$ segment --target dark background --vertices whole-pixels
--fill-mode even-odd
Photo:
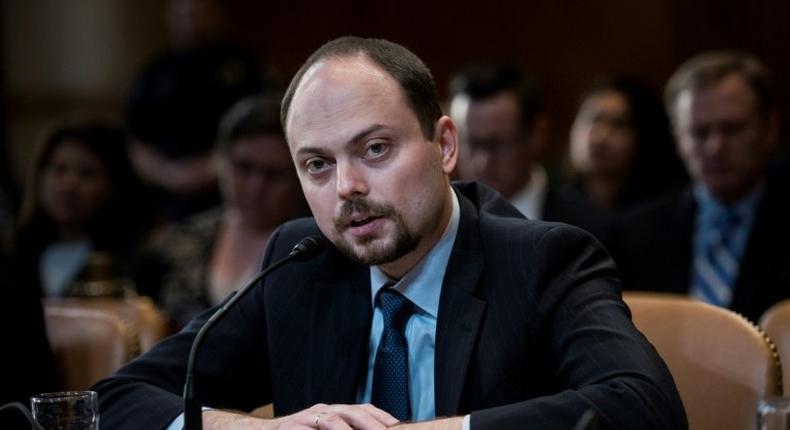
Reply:
[[[441,94],[444,98],[448,79],[460,66],[479,59],[500,59],[524,65],[542,81],[552,122],[552,161],[561,159],[579,95],[597,75],[617,73],[640,78],[658,91],[675,68],[693,54],[710,49],[740,49],[753,52],[775,72],[781,107],[785,112],[790,89],[784,77],[790,75],[790,2],[777,0],[735,1],[730,0],[548,1],[417,1],[380,2],[368,0],[312,2],[279,0],[275,1],[225,0],[232,35],[255,50],[275,68],[286,82],[308,55],[324,41],[346,34],[381,37],[397,41],[415,51],[433,71]],[[130,79],[145,60],[166,45],[161,0],[63,0],[30,4],[25,0],[3,0],[3,73],[2,104],[0,108],[3,147],[16,178],[38,128],[49,118],[65,111],[91,109],[118,114]],[[75,35],[65,27],[90,32],[84,38],[97,44],[69,42]],[[79,83],[71,86],[58,80],[61,69]],[[99,66],[107,69],[82,83],[78,77],[89,75]],[[69,12],[46,10],[54,4],[68,4]],[[49,67],[43,79],[35,64]],[[18,49],[24,43],[33,44],[32,50]],[[787,115],[783,116],[783,130],[788,130]],[[73,51],[74,62],[63,51]],[[39,61],[31,61],[30,54],[41,57]],[[96,61],[97,55],[106,57],[106,62]],[[61,60],[48,61],[52,55]],[[111,25],[101,19],[114,20]]]

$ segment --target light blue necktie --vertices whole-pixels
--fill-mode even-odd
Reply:
[[[738,215],[733,210],[727,210],[718,217],[714,226],[703,240],[702,254],[695,259],[692,292],[692,296],[717,306],[727,307],[731,301],[733,292],[739,269],[739,260],[732,243],[732,236],[741,221]]]
[[[386,286],[377,293],[377,304],[382,311],[384,327],[375,358],[372,388],[372,404],[388,412],[401,421],[407,421],[411,419],[411,412],[408,381],[409,377],[408,364],[408,346],[404,332],[406,324],[414,311],[414,305],[400,293]]]

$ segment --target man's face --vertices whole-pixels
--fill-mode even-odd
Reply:
[[[534,157],[531,151],[528,134],[521,125],[519,108],[515,94],[508,92],[503,92],[489,98],[480,100],[471,100],[460,113],[453,113],[454,117],[459,123],[462,153],[458,171],[463,179],[478,180],[490,186],[509,198],[521,189],[528,180],[529,169]]]
[[[741,74],[733,73],[719,81],[697,90],[687,90],[680,93],[674,107],[675,130],[679,152],[693,180],[704,184],[714,196],[725,202],[733,202],[744,196],[756,186],[766,173],[768,159],[776,141],[776,118],[766,118],[759,113],[756,96]]]
[[[402,275],[431,248],[441,235],[452,207],[447,175],[454,168],[456,159],[455,128],[447,116],[437,121],[434,140],[426,138],[398,83],[385,72],[362,56],[324,59],[311,67],[303,77],[294,95],[286,126],[289,145],[305,195],[321,231],[345,254],[363,264],[380,264],[390,276]]]

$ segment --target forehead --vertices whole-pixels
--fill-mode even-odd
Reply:
[[[295,92],[288,115],[286,130],[289,144],[293,150],[294,146],[313,142],[318,138],[341,138],[345,135],[351,136],[361,129],[377,124],[386,126],[403,121],[405,115],[416,122],[416,117],[408,106],[403,92],[395,79],[363,55],[358,56],[326,59],[311,66],[305,74]]]
[[[696,89],[683,90],[678,96],[675,105],[675,113],[680,123],[717,121],[743,119],[757,113],[757,98],[755,93],[744,77],[737,73],[733,73],[717,81]]]

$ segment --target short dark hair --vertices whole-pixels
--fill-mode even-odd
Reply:
[[[451,99],[460,94],[469,97],[470,101],[481,101],[495,96],[503,92],[511,92],[515,95],[519,108],[520,121],[523,128],[530,128],[537,115],[544,111],[543,96],[539,85],[535,79],[529,76],[519,67],[508,64],[499,64],[477,63],[465,67],[451,79],[449,87]]]
[[[285,136],[280,121],[280,96],[276,93],[272,94],[248,96],[240,100],[230,107],[221,119],[218,128],[216,146],[217,151],[223,155],[227,155],[235,143],[244,138],[251,138],[266,135]]]
[[[731,74],[736,73],[743,76],[754,92],[757,99],[757,110],[764,116],[774,111],[776,102],[773,82],[770,73],[763,63],[751,54],[739,51],[712,51],[697,55],[683,63],[671,77],[666,85],[664,97],[665,105],[670,117],[674,117],[674,107],[680,93],[687,90],[697,90],[718,82]]]
[[[432,139],[436,122],[442,115],[433,77],[427,66],[412,52],[403,46],[383,39],[363,38],[352,36],[345,36],[326,43],[313,53],[300,68],[291,81],[282,101],[280,117],[283,129],[286,129],[287,117],[294,94],[307,70],[319,61],[329,58],[350,57],[358,55],[364,55],[396,80],[406,96],[408,102],[419,122],[426,138]]]

